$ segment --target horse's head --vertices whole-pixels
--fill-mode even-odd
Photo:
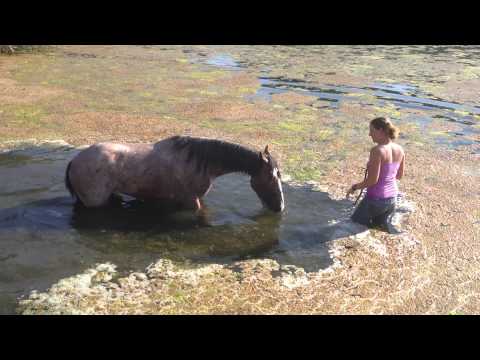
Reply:
[[[261,165],[260,170],[257,175],[251,177],[251,186],[261,200],[263,204],[271,210],[277,212],[283,211],[285,206],[282,186],[281,181],[281,175],[277,164],[275,160],[268,151],[268,144],[264,151],[259,153],[259,158]]]

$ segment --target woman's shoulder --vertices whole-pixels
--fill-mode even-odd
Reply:
[[[377,154],[382,155],[386,153],[388,149],[389,148],[385,145],[379,144],[374,146],[370,149],[370,153],[373,154]]]
[[[403,148],[400,144],[396,143],[393,143],[392,141],[392,147],[397,151],[401,152],[402,154],[404,153],[404,149]]]
[[[378,145],[380,144],[374,146],[370,149],[370,153],[374,153],[379,152],[382,150],[382,145]]]
[[[396,162],[400,162],[404,159],[405,153],[403,148],[401,145],[394,143],[392,143],[392,161]]]

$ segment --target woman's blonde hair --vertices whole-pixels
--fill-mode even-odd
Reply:
[[[382,129],[388,136],[392,140],[397,138],[399,134],[399,132],[398,128],[393,125],[390,119],[383,117],[377,117],[370,122],[370,123],[376,130]]]

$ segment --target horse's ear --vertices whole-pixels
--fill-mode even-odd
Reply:
[[[267,163],[269,162],[268,159],[263,152],[260,151],[259,154],[260,158],[265,162]]]
[[[268,148],[268,143],[265,148],[264,152],[266,155],[270,155]]]

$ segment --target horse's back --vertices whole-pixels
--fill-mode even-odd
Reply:
[[[201,179],[196,175],[193,165],[188,161],[184,151],[179,151],[174,147],[175,142],[174,138],[168,138],[153,144],[124,144],[107,142],[95,144],[82,151],[72,160],[69,174],[72,185],[83,203],[88,206],[98,206],[106,202],[112,193],[123,193],[142,198],[175,198],[189,197],[191,193],[202,192],[203,188],[207,189],[210,184],[208,179]]]

